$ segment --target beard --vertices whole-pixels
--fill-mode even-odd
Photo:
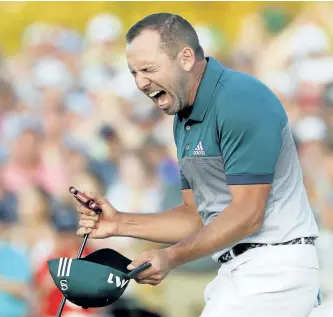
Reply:
[[[187,87],[188,81],[188,77],[186,73],[181,73],[176,82],[178,82],[177,83],[174,90],[175,92],[173,98],[173,104],[169,111],[168,110],[169,114],[175,114],[180,111],[181,111],[188,106],[188,91]]]

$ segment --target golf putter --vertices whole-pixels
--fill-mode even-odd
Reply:
[[[69,191],[77,201],[83,205],[85,207],[93,211],[97,214],[101,214],[102,210],[95,201],[91,199],[84,194],[73,187],[69,187]],[[134,277],[141,272],[147,268],[151,266],[151,263],[146,263],[136,268],[127,275],[131,278]],[[82,258],[81,257],[88,238],[88,234],[85,234],[76,259]],[[66,296],[63,296],[62,300],[59,306],[56,317],[60,317],[62,313],[66,300]]]
[[[73,187],[69,187],[69,191],[77,201],[83,205],[85,207],[93,211],[97,214],[101,214],[103,210],[99,207],[97,203],[88,197],[84,194]],[[82,254],[88,238],[88,234],[85,234],[83,240],[76,258],[78,259],[81,258]],[[62,313],[66,300],[66,296],[63,296],[61,303],[60,303],[56,317],[60,317]]]

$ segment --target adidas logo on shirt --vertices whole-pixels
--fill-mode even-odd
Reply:
[[[205,155],[205,152],[202,145],[202,144],[201,140],[196,147],[193,153],[193,155],[201,155],[201,156]]]

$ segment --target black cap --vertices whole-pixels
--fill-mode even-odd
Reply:
[[[73,208],[58,201],[53,200],[52,203],[52,213],[51,218],[52,224],[57,231],[58,232],[76,232],[78,228],[78,214]]]
[[[107,124],[106,124],[102,126],[99,132],[99,134],[102,138],[106,139],[110,137],[113,137],[117,135],[115,130],[111,125]]]

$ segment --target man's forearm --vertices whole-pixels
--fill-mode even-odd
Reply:
[[[119,213],[117,217],[118,229],[118,236],[132,237],[146,240],[159,243],[170,244],[176,244],[195,232],[198,232],[203,226],[201,218],[197,212],[190,211],[186,205],[182,204],[171,209],[157,214],[143,214]]]
[[[262,219],[258,216],[259,213],[255,210],[252,212],[245,212],[235,205],[231,204],[218,216],[209,224],[203,228],[198,232],[193,234],[177,244],[168,248],[167,249],[169,256],[175,267],[180,266],[184,264],[228,247],[234,243],[239,241],[255,232],[260,228]]]

